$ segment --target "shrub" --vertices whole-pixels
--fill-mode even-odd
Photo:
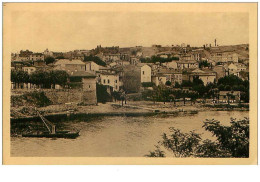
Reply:
[[[163,140],[157,143],[162,146],[173,153],[173,156],[178,157],[226,157],[245,158],[249,158],[249,119],[247,118],[237,121],[231,118],[230,126],[224,126],[220,124],[220,122],[213,119],[204,121],[203,127],[206,131],[210,131],[216,138],[216,141],[212,141],[208,139],[204,140],[201,139],[201,135],[196,133],[192,131],[188,133],[183,133],[179,130],[175,128],[171,127],[170,129],[170,133],[168,136],[165,132],[162,136]],[[156,146],[156,150],[145,156],[154,157],[164,157],[164,152],[160,150],[159,146]]]

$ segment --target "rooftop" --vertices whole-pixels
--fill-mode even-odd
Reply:
[[[66,64],[70,64],[71,65],[72,64],[77,65],[81,64],[79,65],[84,65],[86,64],[82,61],[77,59],[72,60],[66,59],[58,59],[60,60],[56,61],[54,65]]]
[[[70,77],[85,77],[93,78],[97,77],[93,74],[89,72],[79,71],[75,72],[71,72],[70,74]]]

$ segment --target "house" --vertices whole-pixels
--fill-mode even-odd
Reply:
[[[141,68],[141,83],[146,82],[151,82],[151,71],[152,73],[151,67],[145,64],[145,66],[144,64]]]
[[[130,63],[131,65],[135,65],[139,63],[139,59],[137,57],[131,56],[130,59]]]
[[[166,68],[177,69],[178,67],[178,65],[176,61],[170,61],[172,62],[168,62],[162,63],[162,65],[168,67]]]
[[[236,102],[236,103],[240,102],[241,96],[241,95],[240,91],[220,91],[219,94],[219,102],[226,103],[232,103]]]
[[[12,67],[16,70],[21,70],[23,67],[24,66],[22,61],[12,61],[11,63],[11,67]]]
[[[157,73],[156,75],[152,76],[152,82],[157,86],[161,85],[165,85],[167,81],[167,77],[169,79],[167,76],[161,73]]]
[[[136,53],[136,57],[142,57],[143,55],[144,54],[140,51],[137,51]]]
[[[33,60],[33,64],[35,67],[39,67],[46,66],[46,64],[44,60],[35,60],[34,62]]]
[[[178,61],[177,64],[177,68],[182,70],[183,69],[194,69],[199,68],[199,63],[197,61],[193,60],[180,60],[182,61]]]
[[[53,56],[55,59],[64,57],[62,52],[53,52]]]
[[[234,52],[230,51],[215,50],[211,50],[211,54],[210,55],[211,59],[215,61],[216,62],[225,63],[229,62],[238,63],[238,54]]]
[[[48,57],[53,57],[54,56],[53,52],[49,51],[48,48],[43,52],[43,54],[45,58]]]
[[[109,86],[111,89],[111,91],[118,91],[120,90],[120,86],[122,85],[119,79],[119,75],[118,74],[108,73],[101,73],[100,76],[100,83],[103,85]]]
[[[217,65],[213,67],[213,71],[216,72],[216,80],[220,79],[221,78],[226,76],[226,70],[224,66],[222,65]]]
[[[155,73],[155,76],[161,75],[166,76],[166,81],[170,81],[172,85],[175,85],[177,83],[181,84],[182,82],[182,72],[170,69],[159,69],[156,75]],[[163,77],[162,81],[164,79]]]
[[[35,61],[42,60],[43,62],[44,58],[44,54],[40,53],[32,53],[34,54],[30,54],[29,59],[31,61]]]
[[[108,62],[115,61],[119,61],[120,59],[120,54],[103,54],[102,59],[103,61]]]
[[[36,71],[36,67],[31,67],[33,66],[29,67],[25,66],[27,67],[23,67],[22,70],[26,72],[30,75],[32,73]]]
[[[96,89],[96,77],[94,74],[84,71],[79,71],[75,72],[71,72],[70,75],[70,81],[74,83],[74,85],[78,85],[79,87],[77,89],[78,91],[80,87],[81,92],[81,102],[88,105],[97,104]]]
[[[181,84],[182,84],[182,73],[180,72],[175,72],[171,74],[171,82],[174,86],[176,83]]]
[[[238,63],[230,63],[232,64],[228,65],[227,75],[235,75],[239,77],[240,77],[240,72],[242,71],[246,71],[247,67],[242,64]]]
[[[94,72],[99,71],[99,65],[92,61],[88,61],[90,62],[86,62],[86,71],[96,71]]]
[[[28,50],[28,49],[24,51],[22,49],[20,52],[20,56],[23,56],[21,57],[26,56],[31,56],[29,55],[33,54],[33,52]]]
[[[68,73],[80,71],[86,71],[86,65],[83,61],[79,60],[73,60],[65,59],[61,59],[57,61],[54,64],[54,69],[57,70],[63,70],[67,72]]]
[[[192,71],[189,75],[189,79],[192,83],[194,79],[197,78],[202,80],[205,86],[210,83],[214,83],[216,79],[216,73],[212,71],[206,70],[208,71],[204,70],[196,69]]]
[[[104,73],[108,72],[112,73],[112,72],[111,68],[104,66],[99,66],[99,72],[103,72],[101,73],[106,72]]]
[[[185,54],[187,53],[181,55],[181,60],[188,61],[195,61],[195,58],[193,54]]]

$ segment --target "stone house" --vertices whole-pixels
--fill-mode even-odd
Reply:
[[[42,60],[43,62],[44,58],[44,54],[40,53],[34,53],[30,55],[29,60],[31,61],[35,61]]]
[[[21,50],[18,58],[17,61],[29,61],[30,59],[30,55],[34,53],[33,52],[28,50],[22,51],[24,50]]]
[[[45,58],[48,57],[53,57],[54,56],[53,52],[49,51],[48,48],[45,50],[44,50],[43,54]]]
[[[36,67],[31,67],[33,66],[28,67],[26,66],[21,69],[26,72],[30,75],[32,73],[36,71]]]
[[[228,65],[227,75],[235,75],[239,77],[240,77],[240,72],[242,71],[246,71],[247,67],[242,64],[238,63],[230,63],[232,64]]]
[[[111,91],[119,91],[121,86],[122,86],[122,84],[119,77],[119,74],[109,73],[101,73],[100,76],[100,83],[103,85],[109,86],[111,89]]]
[[[157,73],[156,75],[152,76],[152,82],[157,86],[161,85],[161,84],[165,85],[167,81],[168,78],[169,80],[169,77],[166,77],[168,76],[161,73]]]
[[[155,80],[161,80],[164,85],[166,81],[170,81],[172,85],[175,85],[177,83],[182,84],[182,72],[174,70],[164,69],[160,69],[158,73],[154,75],[153,80],[156,85],[157,85],[157,81]],[[164,81],[164,75],[166,78],[165,82]],[[158,77],[158,78],[154,78],[154,77]],[[163,78],[159,78],[161,77],[163,77]]]
[[[93,72],[99,71],[99,65],[92,61],[88,62],[86,62],[86,71],[95,71]]]
[[[226,76],[226,70],[224,66],[222,65],[217,65],[213,67],[213,71],[216,72],[216,80],[218,80],[218,79]]]
[[[182,70],[183,69],[194,69],[199,68],[199,63],[197,61],[193,60],[189,60],[185,61],[187,60],[181,60],[183,61],[178,61],[177,64],[177,68]]]
[[[46,66],[46,64],[44,60],[35,60],[34,62],[33,60],[33,64],[35,67],[39,67]]]
[[[81,99],[80,101],[84,104],[90,105],[93,104],[97,104],[96,89],[96,76],[93,74],[88,72],[82,71],[78,71],[70,74],[70,81],[76,83],[78,83],[80,92],[79,92]]]
[[[120,59],[120,54],[103,54],[102,56],[102,60],[105,62],[119,61]]]
[[[216,73],[212,71],[207,70],[209,71],[204,70],[196,69],[189,74],[189,79],[192,83],[194,79],[197,78],[201,79],[203,82],[205,86],[210,83],[214,83],[216,79]]]
[[[151,74],[152,72],[151,67],[145,64],[145,66],[144,64],[141,68],[141,83],[146,82],[151,82]]]
[[[210,55],[211,59],[215,61],[216,62],[225,63],[229,62],[238,63],[238,54],[234,52],[230,51],[213,50],[212,50]]]
[[[241,96],[241,95],[240,91],[220,91],[219,94],[219,102],[226,103],[231,102],[229,103],[233,103],[237,102],[236,103],[240,102]]]
[[[54,63],[54,69],[57,70],[63,70],[70,74],[70,73],[75,72],[82,71],[86,71],[86,65],[83,61],[79,60],[59,59],[61,60],[59,60]]]
[[[170,69],[177,69],[178,67],[178,65],[176,61],[170,61],[172,62],[168,62],[162,63],[162,65]]]

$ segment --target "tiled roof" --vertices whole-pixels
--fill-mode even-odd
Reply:
[[[81,65],[85,65],[85,64],[83,61],[79,60],[74,60],[64,59],[60,59],[56,62],[55,63],[54,65],[67,64],[74,64],[75,65],[80,64]]]
[[[95,78],[96,76],[93,74],[88,72],[82,71],[79,71],[75,72],[71,72],[70,75],[72,77],[91,77]]]

